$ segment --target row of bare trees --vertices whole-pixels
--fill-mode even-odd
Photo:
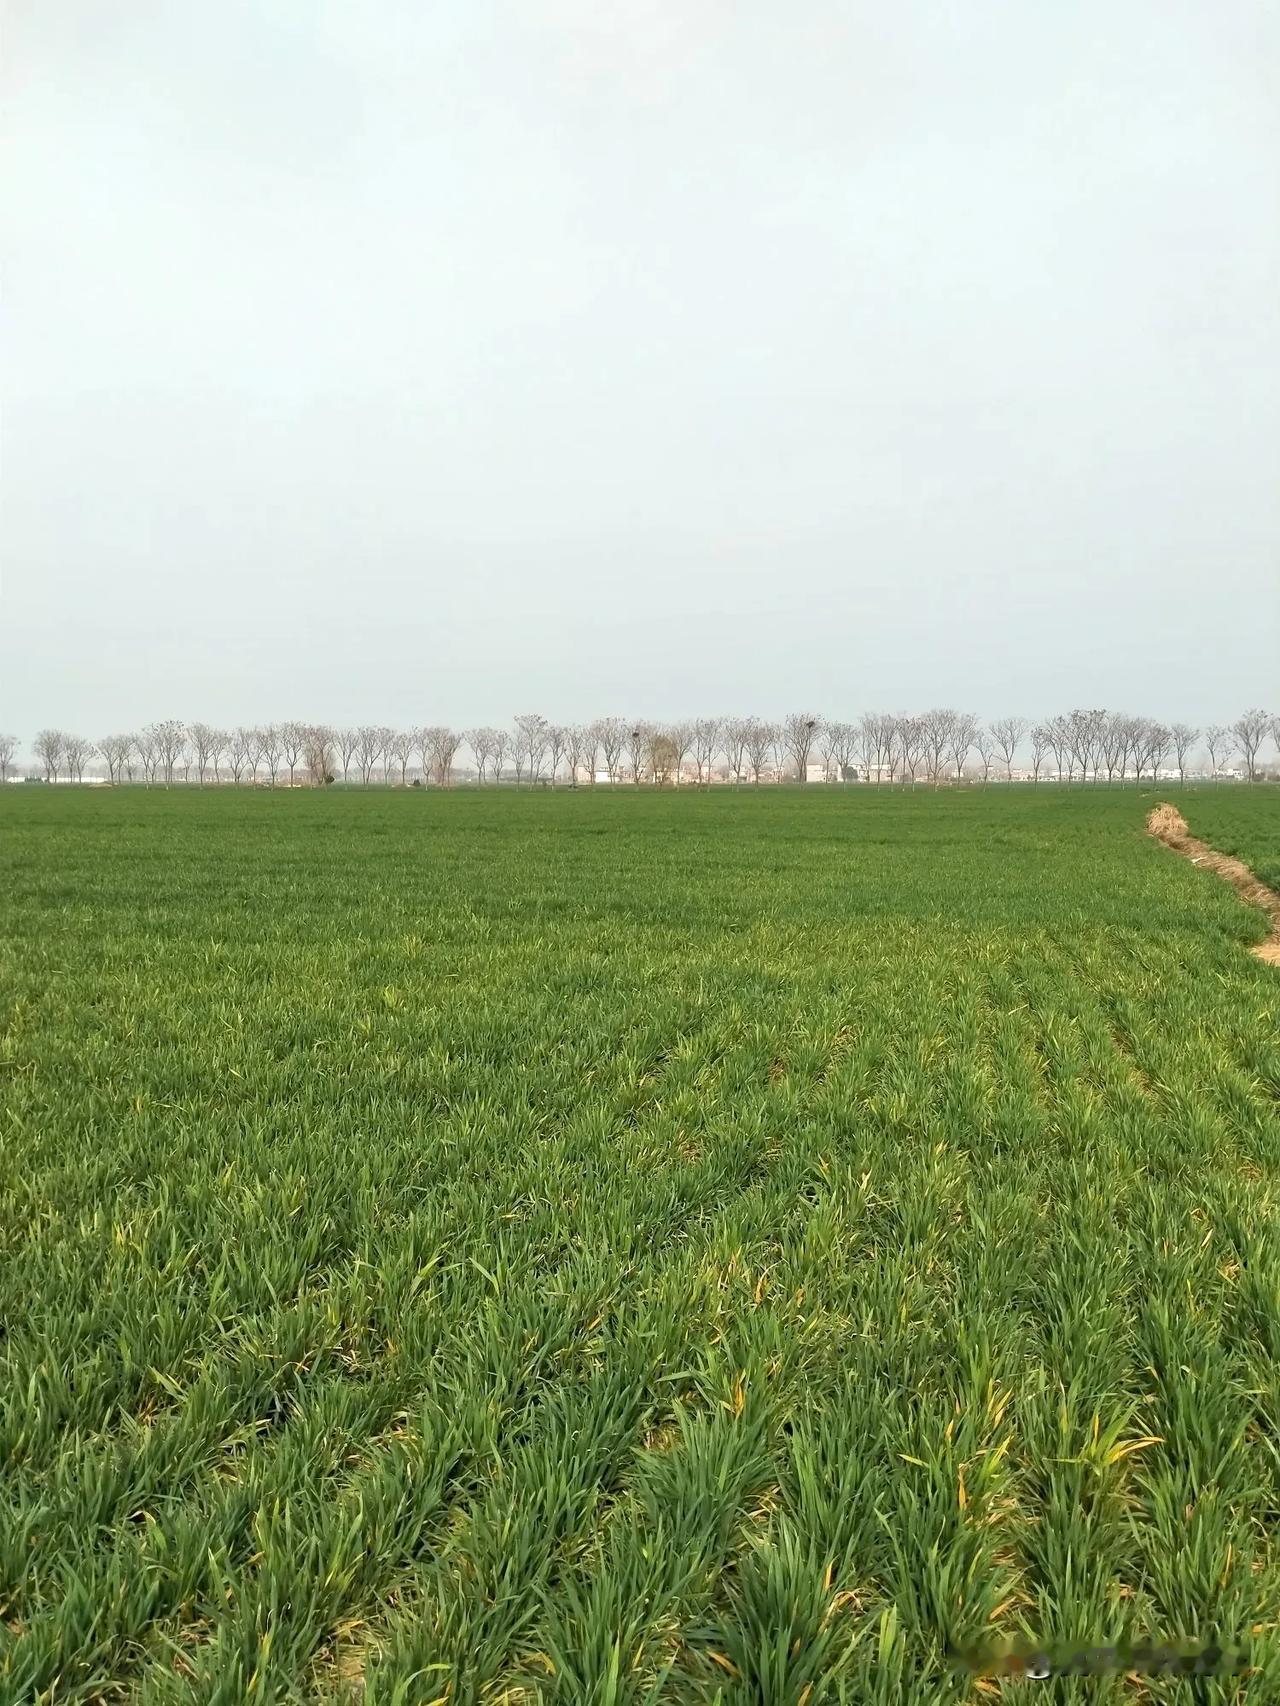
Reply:
[[[559,778],[637,782],[807,780],[816,765],[827,780],[863,779],[906,784],[997,773],[1012,781],[1019,753],[1025,755],[1024,773],[1037,782],[1049,774],[1070,783],[1153,778],[1170,765],[1184,778],[1196,752],[1203,749],[1212,775],[1239,756],[1250,781],[1259,777],[1261,751],[1268,737],[1280,748],[1280,717],[1253,708],[1228,725],[1200,727],[1096,709],[1078,709],[1037,722],[1015,715],[982,724],[975,715],[946,707],[917,714],[866,713],[853,723],[798,711],[776,722],[753,717],[703,718],[663,723],[608,717],[573,725],[554,724],[539,714],[518,715],[510,728],[484,726],[460,732],[441,725],[399,730],[386,726],[337,727],[293,721],[224,730],[203,722],[165,721],[94,743],[59,729],[41,729],[31,748],[47,780],[81,781],[87,764],[100,758],[110,782],[323,784],[337,780],[406,785],[420,777],[446,787],[454,781],[459,751],[469,749],[478,783],[554,784]],[[7,778],[19,746],[14,736],[0,736],[0,779]]]
[[[82,780],[85,763],[93,756],[102,759],[110,782],[174,783],[259,782],[321,785],[336,780],[339,769],[345,782],[354,776],[367,785],[377,776],[389,783],[397,773],[403,784],[416,758],[423,773],[448,784],[462,737],[449,729],[440,727],[401,731],[383,726],[335,729],[326,725],[293,721],[223,730],[206,723],[171,720],[150,724],[139,733],[108,736],[95,744],[56,729],[41,729],[31,748],[47,780]],[[0,737],[0,776],[7,775],[18,743],[9,737]]]

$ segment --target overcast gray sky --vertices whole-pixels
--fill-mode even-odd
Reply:
[[[156,717],[424,721],[815,708],[832,715],[955,701],[985,714],[1099,704],[1207,720],[1280,695],[1280,15],[1270,0],[876,0],[431,0],[7,0],[0,725],[24,736],[46,722],[97,735]]]

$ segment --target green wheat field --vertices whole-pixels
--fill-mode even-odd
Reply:
[[[1280,791],[742,789],[565,793],[25,789],[0,798],[0,1699],[6,1702],[757,1703],[1280,1699],[1280,970],[1248,955],[1266,926],[1228,887],[1145,837],[1154,798],[1174,798],[1195,832],[1280,874]],[[1059,1649],[1145,1639],[1247,1646],[1250,1668],[1192,1682],[1156,1675],[1034,1681],[977,1677],[954,1657],[1015,1643]]]

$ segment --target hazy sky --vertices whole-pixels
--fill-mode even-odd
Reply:
[[[1280,699],[1280,21],[1272,0],[845,0],[185,0],[8,0],[5,48],[5,360],[1,478],[0,725],[24,736],[49,721],[94,735],[157,717],[474,722],[535,708],[554,718],[813,708],[836,715],[954,701],[985,714],[1099,704],[1204,720]]]

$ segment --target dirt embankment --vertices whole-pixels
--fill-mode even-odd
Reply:
[[[1197,865],[1212,871],[1231,884],[1244,900],[1260,908],[1267,916],[1272,932],[1270,940],[1254,947],[1252,953],[1268,963],[1280,965],[1280,895],[1261,882],[1248,866],[1238,859],[1218,852],[1190,834],[1188,826],[1178,810],[1170,804],[1161,803],[1147,817],[1147,830],[1156,838]]]

